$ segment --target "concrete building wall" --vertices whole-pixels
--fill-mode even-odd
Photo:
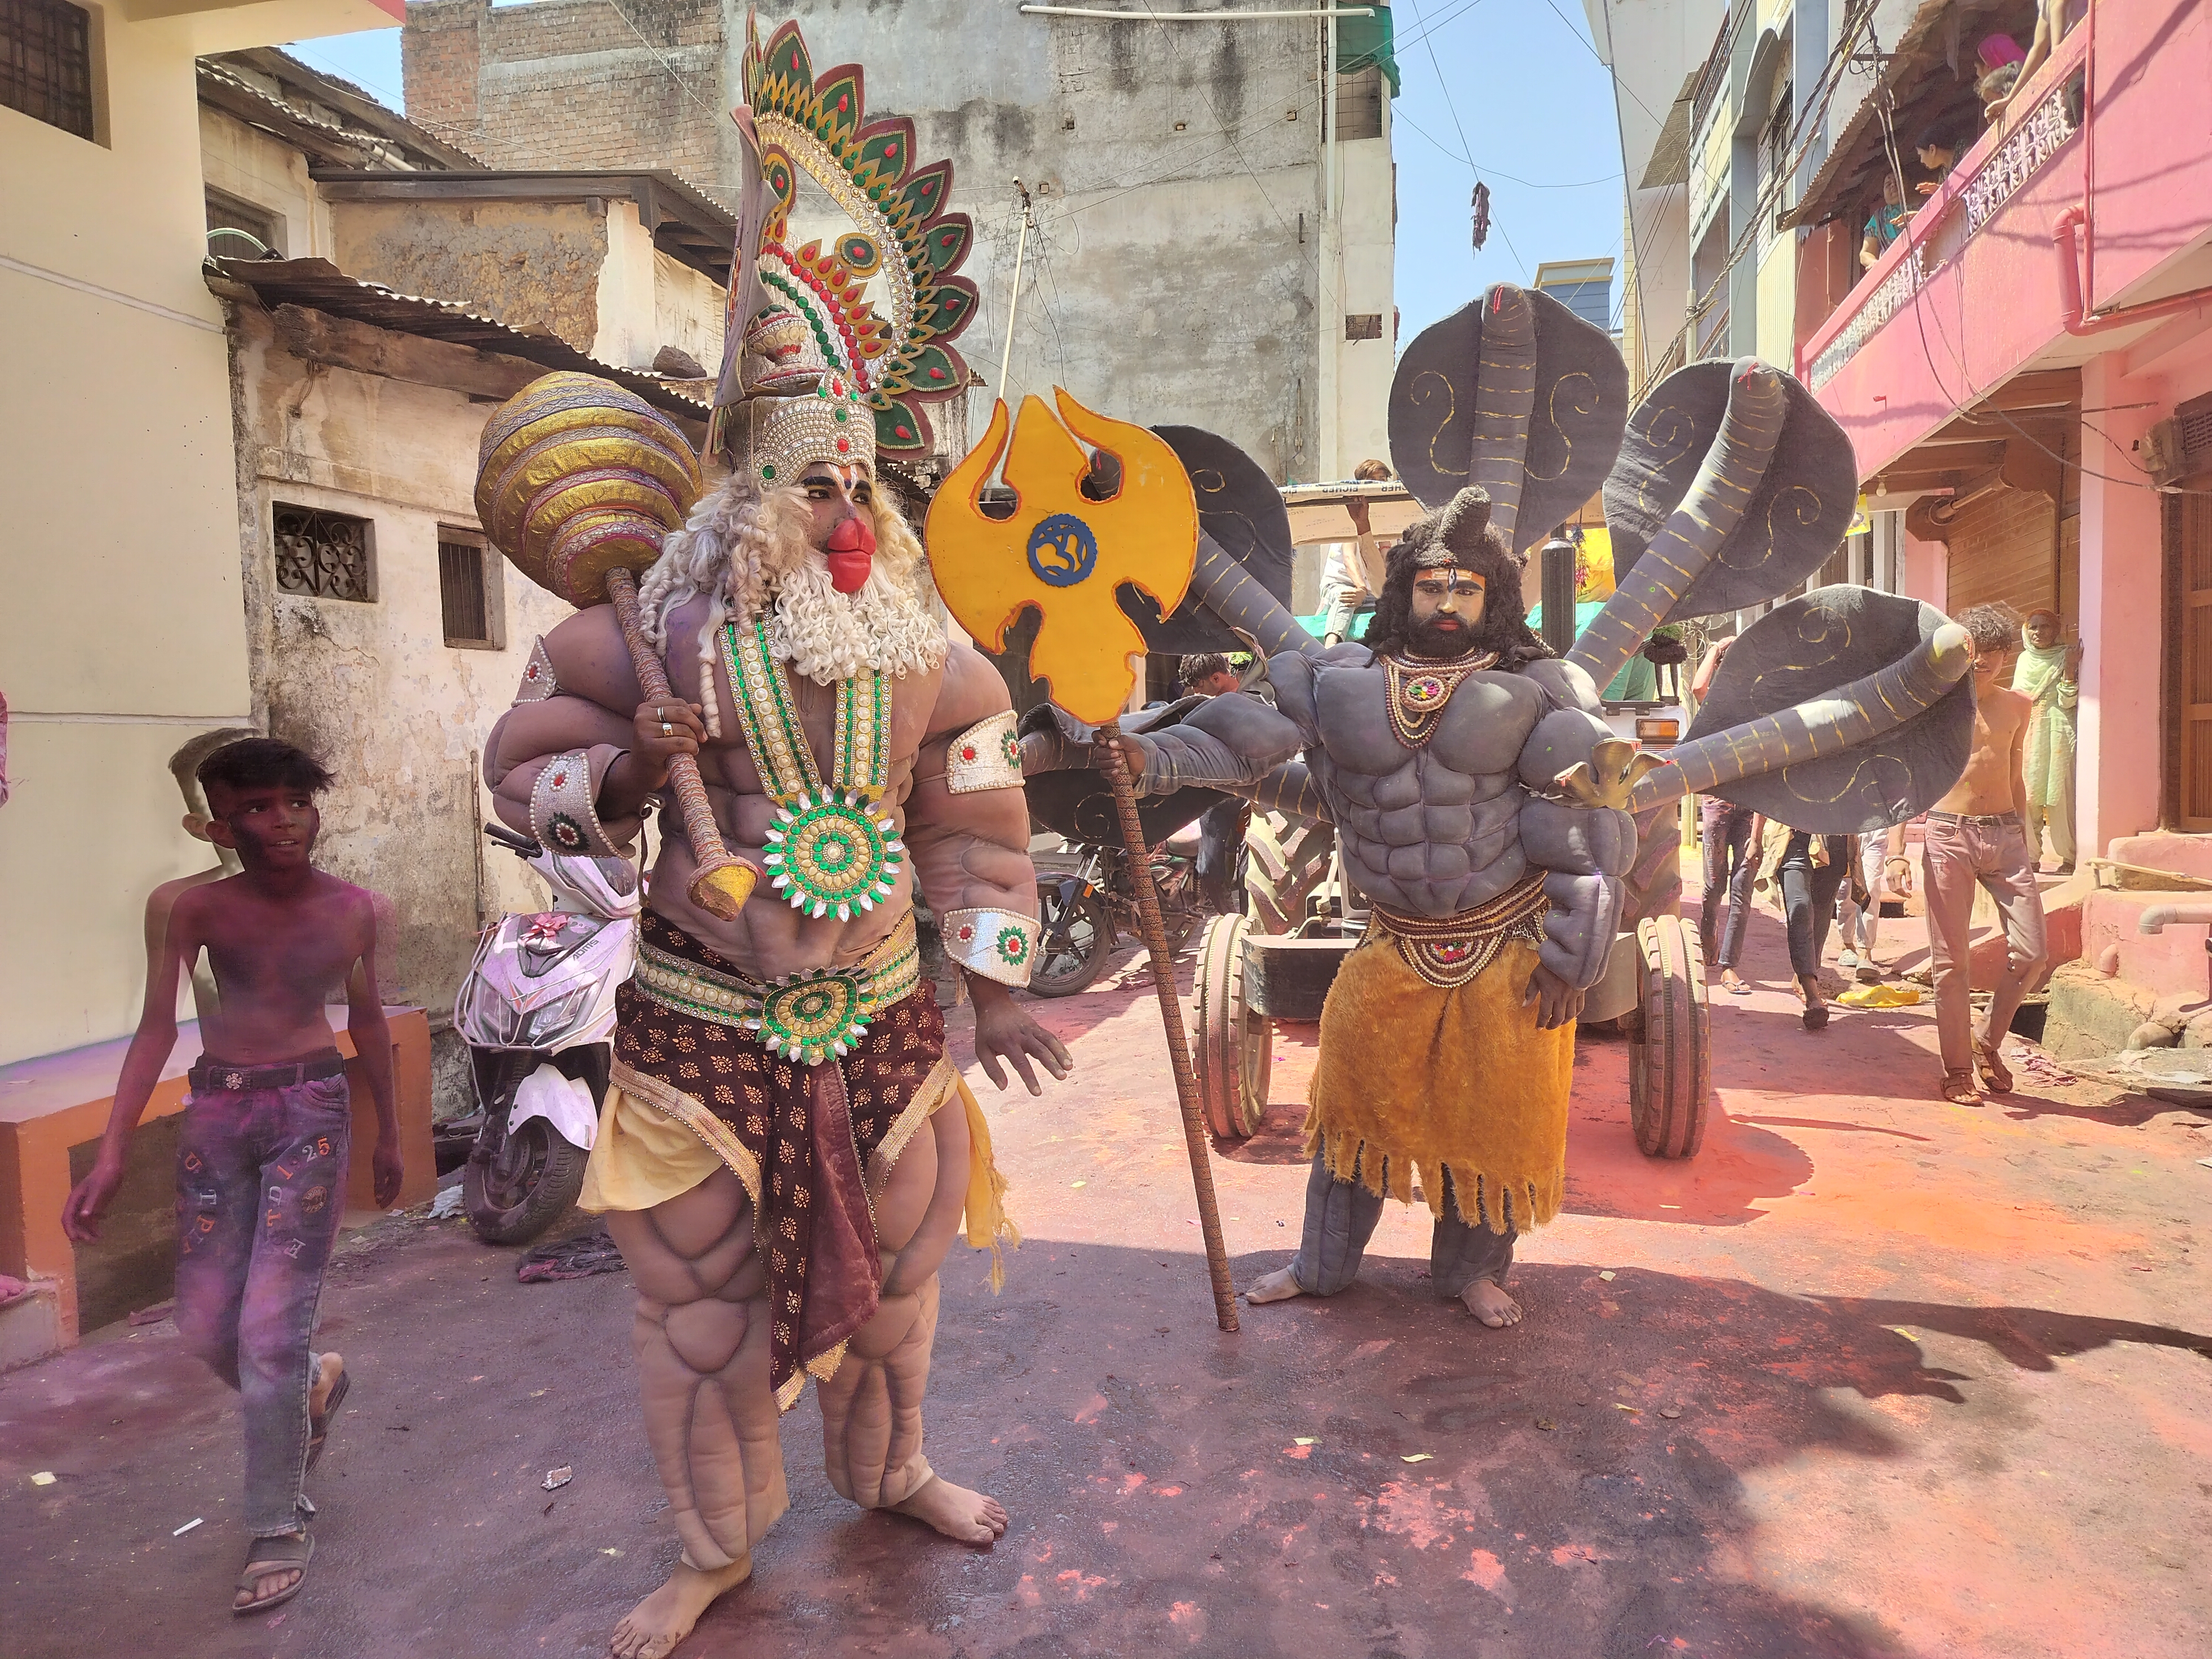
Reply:
[[[538,0],[538,4],[493,7],[488,0],[420,0],[407,6],[402,75],[410,116],[498,169],[667,167],[702,191],[718,198],[733,162],[734,131],[726,113],[736,99],[735,60],[726,53],[722,0],[628,0],[618,9],[600,0]]]
[[[385,284],[403,293],[462,301],[483,313],[518,328],[543,327],[579,350],[591,352],[602,328],[598,295],[611,247],[607,202],[595,198],[573,201],[342,201],[331,205],[335,263],[349,276]],[[635,205],[621,202],[615,207],[637,223]],[[650,260],[646,275],[649,313]]]
[[[299,149],[225,112],[202,104],[199,108],[199,144],[204,184],[231,197],[262,209],[281,221],[281,252],[286,258],[333,258],[330,211],[310,179],[307,160]],[[243,246],[234,242],[221,250],[234,253]]]
[[[1333,419],[1322,420],[1323,258],[1319,21],[1311,18],[1184,24],[1034,17],[971,0],[810,0],[784,9],[804,27],[818,70],[847,61],[866,65],[868,110],[912,118],[921,155],[954,161],[953,205],[975,220],[976,244],[965,265],[984,302],[959,345],[988,384],[972,398],[976,431],[993,398],[1064,386],[1087,403],[1124,418],[1194,423],[1231,437],[1280,480],[1334,476],[1387,446],[1382,411],[1394,353],[1365,341],[1343,354]],[[744,11],[732,1],[667,0],[632,10],[666,66],[597,0],[559,0],[494,10],[482,0],[432,0],[410,7],[405,46],[410,109],[430,120],[475,125],[472,147],[496,166],[667,166],[715,194],[734,176],[726,108],[736,100]],[[1389,241],[1379,177],[1346,198],[1344,310],[1391,312],[1377,274],[1388,270]],[[1035,206],[1006,386],[997,385],[1020,228],[1015,178],[1029,185]],[[700,69],[717,40],[719,73]],[[1341,347],[1340,309],[1328,332]]]
[[[244,570],[244,613],[258,717],[270,732],[315,752],[338,776],[324,801],[318,864],[391,900],[391,935],[381,953],[387,1000],[397,988],[437,1015],[449,1009],[481,921],[507,908],[537,908],[544,896],[520,862],[480,841],[489,805],[478,765],[483,738],[512,701],[533,640],[570,613],[565,605],[491,558],[495,649],[448,647],[443,639],[438,548],[441,526],[474,532],[475,460],[488,407],[460,393],[303,363],[276,344],[267,313],[241,307],[234,325],[239,438],[239,534],[230,551],[233,570]],[[346,514],[369,520],[376,573],[373,599],[361,603],[280,591],[275,572],[271,513],[277,502]]]
[[[143,988],[143,903],[155,884],[206,867],[205,848],[185,836],[166,757],[194,732],[243,722],[250,702],[235,544],[227,352],[219,311],[198,277],[205,231],[194,55],[390,22],[398,10],[359,0],[287,0],[136,21],[123,5],[92,3],[96,116],[91,140],[0,107],[0,489],[11,506],[1,554],[0,658],[10,711],[10,800],[0,811],[0,878],[6,945],[0,954],[0,1063],[112,1038],[135,1024]]]

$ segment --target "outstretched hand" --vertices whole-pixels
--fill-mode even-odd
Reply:
[[[994,981],[972,976],[968,980],[975,1010],[974,1041],[977,1061],[994,1087],[1003,1090],[1008,1085],[1007,1064],[1018,1073],[1031,1095],[1041,1096],[1043,1091],[1031,1062],[1040,1063],[1054,1079],[1065,1079],[1073,1067],[1072,1057],[1063,1044],[1028,1014],[1007,988]]]
[[[1534,969],[1522,999],[1522,1006],[1537,1006],[1539,1030],[1553,1030],[1577,1020],[1585,1000],[1585,991],[1574,986],[1540,963]]]

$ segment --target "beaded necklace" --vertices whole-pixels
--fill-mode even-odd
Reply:
[[[763,864],[773,872],[772,884],[793,908],[820,918],[834,912],[842,921],[891,896],[907,854],[890,817],[875,805],[888,783],[891,690],[883,672],[871,668],[838,683],[831,776],[825,784],[805,732],[783,670],[770,653],[765,622],[756,621],[748,630],[729,623],[721,632],[723,656],[748,746],[767,792],[778,806],[777,821],[768,830]]]
[[[1443,665],[1416,658],[1382,657],[1387,687],[1386,707],[1394,735],[1408,748],[1423,748],[1433,735],[1453,695],[1466,678],[1494,665],[1499,656],[1493,650]]]

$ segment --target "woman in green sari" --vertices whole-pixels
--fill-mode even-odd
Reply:
[[[2025,827],[2033,859],[2039,866],[2045,827],[2061,873],[2072,872],[2075,861],[2074,811],[2075,729],[2081,644],[2061,642],[2062,623],[2056,612],[2041,609],[2030,615],[2025,626],[2025,645],[2015,665],[2013,689],[2029,697],[2034,706],[2023,755],[2027,817]]]

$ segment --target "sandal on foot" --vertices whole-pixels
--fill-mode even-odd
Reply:
[[[309,1473],[314,1469],[325,1449],[333,1421],[349,1389],[350,1376],[342,1366],[338,1377],[333,1384],[320,1414],[311,1416],[310,1433],[305,1469]]]
[[[1991,1092],[2002,1095],[2010,1093],[2014,1087],[2014,1078],[2002,1059],[1997,1044],[1991,1042],[1977,1042],[1976,1047],[1976,1068],[1984,1084]]]
[[[305,1571],[314,1553],[313,1539],[303,1532],[256,1539],[248,1552],[248,1561],[235,1583],[235,1589],[252,1595],[259,1579],[295,1569],[299,1573],[289,1586],[269,1596],[241,1605],[233,1603],[234,1614],[257,1614],[276,1607],[294,1598],[305,1585]]]
[[[1949,1103],[1963,1106],[1979,1105],[1981,1097],[1974,1074],[1972,1071],[1945,1072],[1940,1091],[1942,1098]]]

